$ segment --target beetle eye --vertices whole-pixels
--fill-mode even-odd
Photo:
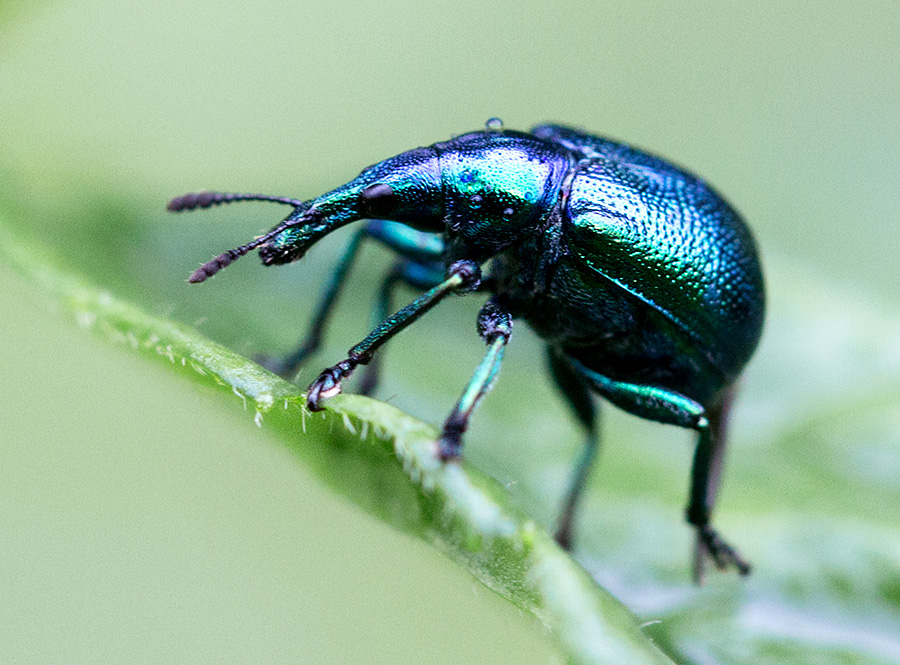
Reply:
[[[382,217],[387,215],[395,210],[398,202],[397,198],[390,185],[383,183],[377,183],[367,187],[360,192],[359,200],[362,211],[365,215],[373,217]]]

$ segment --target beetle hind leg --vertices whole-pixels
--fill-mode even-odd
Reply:
[[[631,414],[650,420],[692,429],[698,433],[698,441],[692,467],[690,497],[687,509],[687,520],[697,531],[694,570],[696,583],[702,583],[705,559],[710,557],[719,569],[733,567],[742,575],[748,575],[751,568],[748,562],[711,527],[711,517],[715,501],[725,447],[725,424],[731,394],[726,394],[716,406],[706,408],[694,400],[670,390],[653,386],[635,384],[614,380],[588,368],[577,360],[569,358],[569,362],[603,397]]]
[[[586,436],[582,453],[573,469],[567,493],[559,519],[555,536],[556,541],[565,549],[571,549],[574,533],[574,519],[590,473],[599,451],[599,429],[597,425],[597,409],[588,383],[582,375],[575,370],[560,351],[548,345],[547,356],[550,371],[556,386],[586,432]]]
[[[687,520],[697,530],[694,557],[694,580],[702,584],[706,559],[710,558],[721,571],[733,565],[742,576],[751,573],[751,565],[710,526],[711,515],[716,499],[726,447],[726,433],[727,417],[732,397],[730,391],[715,408],[708,409],[704,427],[698,427],[699,435],[692,468],[690,501],[687,510]]]
[[[380,286],[376,303],[373,313],[373,324],[376,325],[388,317],[392,309],[393,292],[402,279],[401,275],[402,263],[396,263],[385,276]],[[358,392],[362,395],[371,396],[375,391],[380,381],[381,373],[382,355],[375,355],[366,367],[360,380]]]

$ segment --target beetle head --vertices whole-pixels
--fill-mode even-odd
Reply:
[[[367,218],[381,218],[405,223],[420,230],[438,232],[443,230],[440,179],[437,154],[433,148],[419,148],[380,162],[367,168],[354,180],[313,200],[303,201],[281,197],[207,192],[186,195],[172,200],[167,208],[172,211],[190,210],[243,200],[266,200],[294,206],[294,211],[272,230],[247,244],[219,255],[196,270],[188,280],[195,283],[203,281],[251,250],[258,249],[264,265],[284,264],[300,259],[311,245],[332,231],[358,219]]]
[[[265,200],[294,206],[294,211],[269,232],[244,245],[224,253],[200,267],[190,278],[190,282],[201,282],[255,248],[265,265],[285,264],[300,259],[313,244],[332,231],[362,218],[383,219],[404,223],[416,229],[436,233],[445,232],[460,245],[466,258],[480,260],[498,253],[541,223],[555,206],[569,160],[561,148],[524,133],[508,131],[487,131],[468,134],[430,147],[411,150],[368,167],[354,180],[310,201],[262,195],[211,193],[189,194],[172,200],[168,208],[173,211],[190,210],[243,200]]]
[[[559,148],[526,134],[510,131],[485,131],[467,134],[434,146],[440,154],[444,212],[448,235],[459,239],[472,258],[491,256],[504,249],[541,222],[555,205],[562,180],[569,165],[568,157]]]
[[[354,180],[305,204],[282,222],[283,228],[260,247],[260,257],[265,265],[284,264],[301,258],[310,246],[333,230],[362,218],[379,218],[405,223],[421,230],[434,231],[442,230],[439,179],[436,152],[429,148],[419,148],[380,162],[367,168]]]

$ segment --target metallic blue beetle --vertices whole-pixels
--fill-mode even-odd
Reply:
[[[458,458],[470,415],[495,380],[515,317],[524,319],[546,341],[550,373],[587,433],[586,449],[575,470],[556,535],[561,545],[570,546],[574,512],[599,445],[593,391],[626,411],[643,418],[692,429],[698,433],[686,519],[696,528],[695,575],[699,581],[707,556],[721,569],[732,566],[745,575],[751,566],[709,526],[725,444],[725,422],[736,379],[758,344],[764,317],[764,284],[754,240],[736,212],[701,179],[656,157],[615,142],[561,126],[540,125],[528,133],[504,131],[491,122],[484,130],[406,152],[368,167],[354,180],[309,202],[272,196],[205,192],[175,198],[168,207],[175,212],[243,200],[266,200],[292,205],[295,210],[270,232],[201,266],[189,279],[199,283],[256,247],[265,266],[296,261],[321,237],[351,222],[366,218],[337,267],[306,339],[297,352],[274,365],[288,376],[316,349],[338,292],[362,238],[375,238],[401,257],[382,283],[379,324],[345,359],[322,372],[309,388],[308,404],[314,410],[340,391],[342,383],[359,365],[370,365],[362,390],[369,393],[376,384],[374,353],[385,342],[451,293],[479,292],[491,294],[478,316],[478,330],[489,350],[444,424],[438,448],[444,460]],[[423,291],[412,303],[390,315],[391,292],[401,282]]]

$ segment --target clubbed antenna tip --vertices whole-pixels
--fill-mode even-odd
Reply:
[[[192,273],[188,280],[191,283],[199,283],[204,281],[215,274],[235,260],[237,256],[232,257],[230,251],[219,256],[204,264]]]
[[[178,212],[186,210],[193,210],[199,208],[208,208],[214,205],[222,202],[221,197],[222,195],[215,192],[200,192],[196,193],[189,193],[172,199],[167,205],[167,210],[173,212]]]
[[[192,273],[188,280],[191,283],[199,283],[204,281],[232,263],[252,250],[258,247],[277,235],[287,228],[293,225],[291,221],[286,220],[264,235],[243,246],[230,250],[218,256],[204,264]]]
[[[293,206],[297,211],[307,209],[307,203],[297,199],[258,194],[220,193],[222,192],[202,191],[204,192],[189,193],[172,199],[167,205],[167,210],[174,212],[187,211],[240,201],[267,201]],[[276,235],[289,225],[284,222],[265,235],[244,246],[231,250],[220,255],[198,268],[189,278],[189,283],[199,283],[204,281],[229,265],[234,261],[265,242]]]

